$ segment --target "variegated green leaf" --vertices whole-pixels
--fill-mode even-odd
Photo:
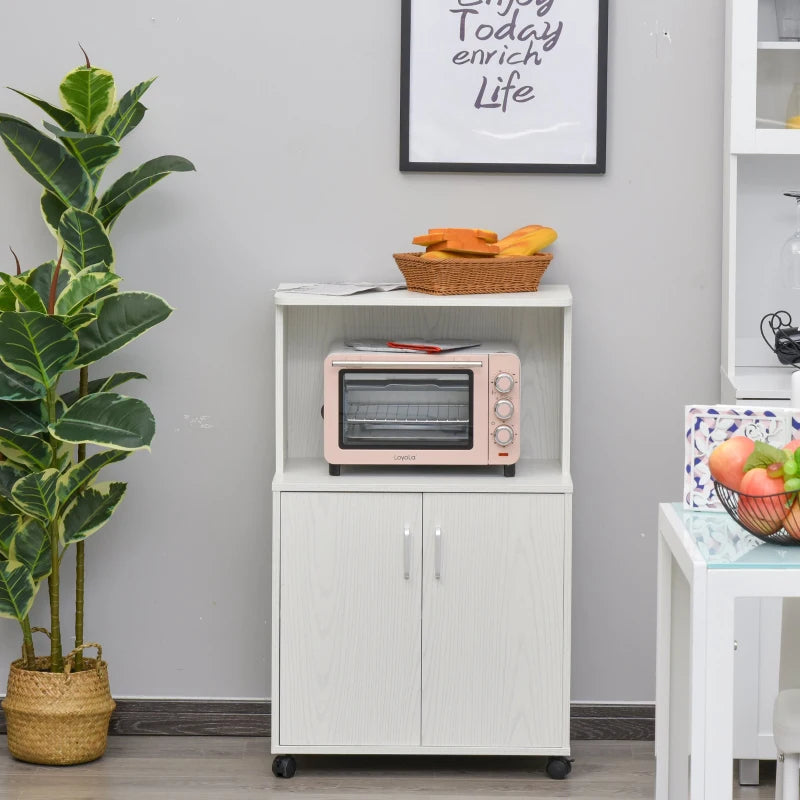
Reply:
[[[6,461],[0,463],[0,498],[10,498],[13,485],[27,472],[22,468]],[[17,513],[15,510],[13,513]]]
[[[93,480],[98,473],[108,464],[118,462],[126,458],[130,452],[126,451],[107,450],[95,454],[74,465],[59,477],[57,485],[57,495],[59,502],[62,506],[71,500],[76,492]]]
[[[48,469],[43,471],[29,474],[17,481],[12,489],[12,500],[16,506],[29,515],[48,523],[55,519],[58,506],[56,490],[59,473],[58,469]]]
[[[59,532],[62,544],[67,545],[83,540],[96,531],[108,521],[125,494],[127,484],[120,482],[95,484],[81,492],[65,510],[59,521]]]
[[[0,452],[8,459],[16,464],[35,470],[45,469],[49,465],[52,454],[50,447],[45,441],[37,437],[18,433],[8,429],[0,428]]]
[[[28,285],[34,288],[45,306],[48,306],[53,274],[56,265],[56,261],[48,261],[27,272],[22,274]],[[62,259],[62,263],[57,280],[57,295],[65,288],[73,274],[73,269],[70,264]]]
[[[101,289],[107,286],[115,284],[121,280],[121,276],[110,272],[94,272],[88,271],[81,274],[72,279],[55,303],[55,314],[68,316],[77,313],[86,302],[90,299]]]
[[[24,278],[17,276],[12,276],[5,273],[0,273],[0,279],[2,279],[4,286],[8,288],[22,307],[22,310],[32,311],[42,314],[47,314],[47,309],[42,300],[34,288],[28,285]]]
[[[54,318],[31,312],[4,312],[0,317],[0,359],[10,368],[44,384],[48,388],[52,386],[64,370],[70,367],[78,351],[78,338],[65,324]]]
[[[195,169],[192,163],[183,157],[170,155],[156,158],[146,162],[136,169],[123,175],[108,188],[101,198],[95,214],[106,227],[110,228],[126,205],[147,189],[172,172],[180,172],[191,171]]]
[[[11,544],[9,557],[10,561],[23,564],[29,571],[34,581],[38,581],[48,576],[52,569],[52,558],[49,535],[40,522],[32,518],[25,518],[20,521]]]
[[[0,562],[0,617],[12,618],[22,622],[28,615],[35,599],[37,587],[27,567],[15,562]]]
[[[10,288],[4,284],[0,284],[0,313],[4,311],[11,311],[16,310],[16,298]]]
[[[41,196],[40,205],[42,216],[46,224],[55,237],[57,235],[58,225],[61,217],[68,207],[60,199],[46,189]]]
[[[26,376],[12,370],[0,361],[0,399],[11,401],[31,401],[43,398],[46,393],[45,387],[40,383]]]
[[[0,428],[11,430],[19,434],[31,435],[45,431],[47,427],[48,417],[45,405],[42,401],[24,402],[12,402],[0,399]]]
[[[65,205],[85,209],[90,204],[92,187],[90,177],[76,158],[59,142],[50,138],[26,122],[5,116],[0,118],[0,138],[23,169],[45,188],[51,192]]]
[[[63,245],[64,259],[74,267],[75,271],[79,272],[90,266],[103,263],[110,268],[113,264],[114,260],[113,250],[107,234],[99,220],[90,213],[76,209],[69,209],[61,217],[58,230],[59,237]]]
[[[75,402],[58,421],[49,426],[50,433],[58,439],[75,444],[84,443],[124,450],[132,450],[148,448],[155,432],[155,422],[149,407],[143,401],[109,392],[88,395]]]
[[[60,97],[64,106],[79,122],[83,131],[90,133],[96,132],[115,106],[115,88],[113,76],[110,72],[96,67],[78,67],[67,74],[60,85]]]
[[[169,316],[172,310],[170,306],[158,296],[141,292],[121,292],[104,299],[97,304],[98,319],[77,332],[81,349],[74,362],[75,366],[86,366],[117,350]],[[93,311],[95,306],[90,306],[87,310]]]
[[[120,152],[120,147],[117,141],[110,136],[66,131],[45,121],[45,128],[59,138],[68,150],[73,154],[96,183],[107,166]]]
[[[107,298],[115,294],[119,293],[118,285],[112,284],[101,289],[97,293],[96,298],[94,303],[87,304],[86,310],[94,312],[96,314],[100,311],[97,305],[97,301]]]
[[[80,312],[68,317],[59,317],[59,319],[67,325],[73,332],[77,332],[77,331],[93,322],[97,319],[96,315],[89,312],[82,311]]]
[[[44,111],[64,129],[73,131],[77,131],[81,128],[77,119],[67,111],[58,107],[52,105],[46,101],[34,96],[16,89],[11,88],[13,91],[32,102]]]
[[[75,448],[74,444],[62,442],[56,442],[56,460],[54,466],[59,472],[61,475],[74,462]]]
[[[106,378],[95,379],[89,382],[87,394],[92,394],[98,392],[108,392],[130,380],[139,379],[147,379],[144,374],[136,372],[117,372]],[[61,396],[64,403],[68,406],[72,405],[79,397],[78,389],[65,393]]]
[[[136,127],[144,116],[146,109],[139,101],[145,92],[156,78],[152,78],[139,84],[122,96],[116,108],[106,119],[102,128],[102,133],[106,134],[119,141]]]
[[[0,494],[0,514],[13,515],[17,515],[21,513],[21,510],[16,507],[10,499]]]
[[[8,558],[10,553],[11,543],[22,519],[22,515],[0,514],[0,554]]]

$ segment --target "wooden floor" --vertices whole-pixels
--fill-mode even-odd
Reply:
[[[320,800],[351,798],[426,798],[547,798],[652,800],[654,793],[653,742],[575,741],[573,773],[565,780],[555,781],[546,776],[544,758],[381,757],[298,757],[298,774],[290,780],[273,778],[267,738],[111,736],[106,755],[95,763],[73,767],[41,767],[17,762],[8,755],[4,737],[0,737],[0,800],[190,800],[243,800],[247,798],[314,798]],[[760,787],[735,787],[734,798],[757,800],[774,797],[774,768],[762,761],[762,779]]]

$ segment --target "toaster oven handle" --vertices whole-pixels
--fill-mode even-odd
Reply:
[[[440,368],[453,367],[484,367],[484,361],[444,361],[440,362],[430,361],[373,361],[341,360],[334,360],[330,363],[335,367],[373,367],[396,368],[402,366],[424,367],[429,369],[433,366]]]

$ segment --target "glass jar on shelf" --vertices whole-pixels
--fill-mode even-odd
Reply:
[[[775,0],[778,36],[780,40],[791,41],[800,40],[800,0]]]
[[[789,129],[800,129],[800,83],[795,83],[791,92],[787,103],[785,127]]]
[[[800,192],[796,191],[784,192],[785,196],[794,198],[796,206],[796,213],[795,231],[785,242],[782,247],[780,253],[781,281],[784,288],[793,289],[800,289]]]

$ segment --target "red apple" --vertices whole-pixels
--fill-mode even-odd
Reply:
[[[711,475],[715,480],[731,489],[739,491],[745,473],[743,469],[745,463],[755,448],[755,442],[744,436],[735,436],[716,446],[709,456],[708,464]]]
[[[800,540],[800,500],[795,499],[788,513],[783,522],[783,526],[786,531],[792,538]]]
[[[765,535],[773,533],[783,527],[786,514],[786,497],[783,493],[783,482],[769,477],[766,469],[760,467],[749,470],[741,480],[740,493],[738,504],[738,516],[744,526],[757,533]]]

